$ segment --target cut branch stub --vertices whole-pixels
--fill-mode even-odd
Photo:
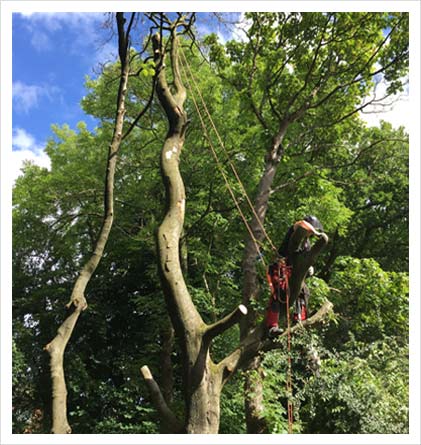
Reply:
[[[210,340],[215,337],[219,335],[227,330],[235,324],[238,323],[243,316],[247,315],[248,311],[246,305],[240,304],[235,310],[220,320],[211,325],[207,327],[204,334],[204,338]]]
[[[148,387],[152,401],[155,407],[161,416],[161,420],[162,424],[168,432],[176,433],[182,431],[183,425],[168,406],[157,383],[154,379],[150,370],[148,366],[144,365],[141,369],[141,373]]]

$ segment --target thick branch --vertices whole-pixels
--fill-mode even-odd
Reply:
[[[204,334],[204,337],[209,340],[221,334],[227,330],[235,324],[239,322],[242,317],[247,314],[247,308],[241,304],[232,312],[220,320],[208,326]]]
[[[297,252],[298,248],[306,235],[305,229],[298,227],[291,238],[289,245],[289,252],[292,252],[290,259],[292,266],[292,274],[289,282],[290,294],[290,305],[293,305],[302,288],[309,267],[313,265],[317,257],[328,242],[328,238],[326,234],[322,233],[319,238],[314,244],[308,252]]]
[[[245,369],[252,359],[260,353],[284,347],[281,343],[267,338],[265,332],[267,331],[263,323],[243,339],[238,347],[228,356],[217,365],[224,370],[224,381],[228,380],[235,371],[240,368]],[[333,304],[327,300],[318,311],[311,317],[301,323],[295,325],[290,328],[290,332],[292,335],[300,329],[311,327],[325,321],[333,311]],[[288,334],[287,330],[278,337],[284,337]]]
[[[179,421],[167,404],[156,381],[154,379],[148,367],[146,365],[141,368],[141,372],[143,377],[144,378],[149,390],[153,404],[159,413],[161,417],[161,421],[166,430],[173,433],[182,431],[183,427],[182,423]]]

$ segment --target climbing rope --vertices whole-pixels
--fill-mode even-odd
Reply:
[[[257,253],[259,257],[262,261],[266,269],[267,265],[261,252],[261,244],[259,240],[257,240],[242,210],[228,179],[223,167],[209,133],[198,104],[193,94],[192,93],[191,97],[199,118],[205,136],[208,142],[213,156],[215,160],[219,170],[224,180],[226,186],[236,207],[245,226],[254,244]],[[180,64],[187,83],[190,89],[191,84],[186,71],[185,67],[183,63]],[[184,53],[182,53],[184,57],[185,59]]]
[[[269,243],[273,251],[277,253],[277,249],[265,229],[260,218],[257,213],[251,201],[235,166],[231,160],[228,152],[224,144],[215,124],[207,106],[197,82],[193,73],[183,50],[181,48],[180,52],[183,58],[182,62],[183,70],[187,79],[187,69],[192,82],[188,81],[189,85],[193,85],[196,92],[201,101],[203,107],[218,141],[226,156],[227,161],[240,187],[241,191],[247,202],[264,236]],[[201,122],[205,122],[201,115],[199,108],[193,94],[192,98],[201,121]],[[206,129],[202,126],[208,135],[207,127]]]
[[[226,156],[227,161],[254,216],[264,236],[269,243],[273,251],[277,253],[277,249],[265,229],[251,201],[225,146],[217,129],[186,57],[182,48],[180,48],[180,52],[182,59],[180,65],[190,91],[193,92],[192,86],[193,86],[200,100],[218,141]],[[254,244],[257,252],[267,270],[268,267],[260,250],[261,243],[255,236],[240,206],[228,179],[213,143],[201,111],[194,94],[191,94],[192,101],[196,110],[205,136],[208,142],[214,158],[224,180],[226,186]],[[287,393],[288,433],[293,435],[293,415],[292,392],[292,371],[291,348],[291,323],[289,309],[290,290],[289,289],[288,274],[286,270],[283,271],[286,282],[286,300],[287,322],[287,339],[288,359],[287,380],[286,385]],[[273,291],[271,282],[268,278],[268,281],[272,291]],[[285,264],[281,267],[288,267]]]
[[[286,385],[287,395],[287,403],[288,425],[288,434],[293,434],[293,408],[292,397],[293,393],[292,386],[292,371],[291,348],[291,326],[289,301],[290,299],[289,274],[284,272],[286,283],[286,302],[287,324],[287,348],[288,354],[287,377]]]

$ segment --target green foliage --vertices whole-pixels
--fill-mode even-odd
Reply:
[[[152,408],[145,406],[143,401],[132,385],[125,385],[118,387],[109,384],[103,383],[98,388],[104,402],[101,407],[101,412],[100,421],[93,426],[93,433],[102,434],[149,434],[158,433],[157,425],[154,412]]]
[[[334,303],[335,316],[334,323],[325,324],[317,330],[301,331],[292,337],[292,362],[294,394],[294,424],[297,432],[309,434],[320,433],[348,434],[371,433],[404,434],[408,432],[408,378],[408,274],[383,271],[375,260],[369,259],[359,259],[347,257],[338,259],[329,286],[316,276],[307,281],[311,292],[310,307],[311,312],[316,311],[326,298]],[[272,432],[284,432],[287,428],[284,412],[286,405],[285,381],[287,374],[287,354],[283,351],[266,354],[263,363],[265,371],[265,415]],[[320,376],[313,373],[308,353],[311,349],[317,351],[321,361]],[[287,350],[286,339],[281,340],[281,351]]]
[[[316,276],[306,280],[311,292],[310,309],[314,313],[326,299],[333,301],[336,314],[331,323],[293,337],[293,355],[295,433],[406,433],[408,429],[408,137],[404,130],[383,122],[379,128],[366,128],[353,112],[373,86],[372,71],[382,66],[391,91],[400,91],[407,68],[408,13],[249,13],[248,40],[219,43],[216,34],[206,37],[202,49],[211,60],[207,65],[195,47],[186,54],[227,152],[219,147],[215,135],[211,136],[236,195],[241,198],[241,190],[232,175],[226,160],[233,162],[251,199],[256,195],[266,154],[283,118],[291,118],[283,143],[284,152],[273,183],[265,225],[274,242],[279,244],[291,223],[307,214],[317,214],[330,238],[328,249],[316,265]],[[168,126],[156,100],[120,148],[116,177],[114,226],[101,263],[87,290],[88,309],[82,316],[66,352],[65,368],[69,392],[69,415],[74,433],[158,433],[158,419],[139,375],[139,368],[147,362],[159,382],[161,374],[162,325],[169,323],[157,273],[154,235],[162,217],[165,202],[158,156]],[[98,127],[91,133],[83,122],[75,129],[54,125],[46,150],[51,160],[51,171],[27,163],[13,190],[13,423],[14,431],[49,432],[50,401],[48,360],[42,349],[50,341],[63,318],[73,280],[96,240],[102,213],[102,193],[107,152],[112,133],[120,65],[110,63],[99,77],[86,79],[87,94],[82,100],[83,110],[98,119]],[[185,226],[183,236],[183,268],[190,293],[205,322],[212,322],[229,313],[241,301],[243,248],[247,234],[210,152],[191,98],[194,91],[189,90],[185,109],[191,119],[180,164],[187,195]],[[263,358],[265,415],[272,433],[287,433],[285,384],[287,365],[286,344],[280,352],[270,352]],[[243,375],[238,374],[225,386],[221,401],[221,433],[238,434],[246,432],[243,396]],[[134,56],[129,85],[125,131],[150,97],[155,65]],[[210,353],[216,362],[231,352],[240,337],[237,325],[215,340]],[[174,367],[174,410],[183,414],[181,353],[177,344],[171,356]],[[321,376],[316,378],[305,357],[309,346],[317,349],[322,360]],[[263,317],[267,294],[252,307]],[[252,217],[243,198],[239,199],[247,219]],[[266,277],[259,262],[259,274],[263,289]],[[40,423],[36,409],[43,409],[44,420]],[[387,45],[382,45],[386,32],[392,31]]]
[[[244,385],[244,380],[242,374],[238,374],[226,384],[221,395],[221,419],[219,431],[219,434],[242,434],[246,433],[246,428],[244,408],[244,398],[241,389]]]
[[[34,390],[32,380],[27,378],[28,368],[24,355],[18,348],[14,340],[12,342],[12,374],[13,396],[12,424],[14,431],[22,433],[28,425],[28,419],[31,417],[33,408],[32,401],[34,394]]]
[[[264,383],[264,414],[270,433],[280,433],[284,434],[288,432],[287,411],[287,406],[288,394],[286,389],[287,373],[287,354],[276,352],[266,354],[262,364],[264,371],[265,378]],[[286,350],[286,341],[284,345]]]
[[[312,277],[307,279],[306,283],[309,289],[311,296],[311,300],[310,311],[313,312],[319,309],[326,300],[331,300],[330,293],[330,289],[328,285],[324,280],[317,277],[316,275]]]
[[[324,229],[327,233],[331,233],[337,230],[340,235],[345,236],[349,222],[353,213],[345,204],[344,193],[342,189],[336,186],[330,181],[326,179],[323,176],[319,178],[314,178],[307,181],[302,181],[297,189],[297,196],[303,197],[301,203],[297,203],[297,207],[290,216],[290,220],[295,221],[300,219],[305,215],[312,214],[317,215],[320,220],[324,222]]]
[[[328,355],[322,362],[321,374],[319,378],[310,377],[301,395],[303,400],[301,405],[300,416],[305,419],[303,432],[309,434],[321,431],[334,434],[407,434],[409,430],[408,357],[408,349],[399,345],[392,339],[388,338],[381,341],[371,343],[351,342],[345,346],[344,351]]]
[[[333,287],[337,288],[340,292],[332,292],[331,299],[335,306],[335,311],[340,315],[341,321],[339,329],[340,335],[339,339],[343,341],[352,333],[357,339],[374,341],[379,340],[385,336],[392,336],[397,338],[402,345],[407,344],[409,332],[408,317],[409,293],[409,281],[407,273],[386,272],[381,269],[376,261],[372,259],[360,259],[345,257],[338,260],[330,282]]]

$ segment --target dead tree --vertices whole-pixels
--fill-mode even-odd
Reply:
[[[101,259],[112,227],[114,215],[114,179],[118,152],[122,139],[123,126],[125,113],[125,103],[129,73],[129,36],[134,17],[134,12],[129,23],[125,28],[125,19],[123,13],[116,13],[119,45],[120,73],[114,130],[108,153],[104,189],[104,210],[102,224],[95,244],[94,251],[79,273],[73,288],[69,302],[67,306],[71,312],[58,329],[57,334],[51,342],[47,344],[44,349],[50,354],[50,368],[52,384],[52,426],[51,433],[56,434],[68,434],[72,431],[67,418],[67,391],[63,361],[65,350],[81,312],[85,310],[88,306],[85,294],[85,290]]]
[[[147,366],[143,366],[141,371],[150,391],[152,400],[160,415],[161,420],[171,432],[209,434],[218,434],[220,414],[220,397],[224,384],[239,369],[247,367],[258,354],[279,347],[279,344],[268,339],[263,325],[256,326],[245,334],[239,343],[228,356],[218,363],[214,362],[210,354],[210,346],[213,339],[247,316],[247,307],[241,304],[224,318],[212,324],[206,324],[193,303],[184,279],[180,257],[180,238],[183,228],[186,198],[184,185],[179,169],[180,156],[183,148],[188,120],[183,106],[186,98],[186,90],[181,79],[179,61],[179,40],[176,30],[183,24],[183,17],[179,16],[176,22],[166,22],[169,33],[168,41],[163,41],[162,32],[154,35],[152,40],[157,74],[156,93],[168,119],[168,130],[161,153],[161,172],[166,192],[166,214],[158,230],[157,239],[159,258],[159,271],[166,304],[183,356],[183,384],[185,404],[185,419],[178,419],[172,412]],[[318,240],[307,255],[296,258],[291,283],[291,302],[296,298],[307,271],[327,241],[327,236]],[[317,314],[304,322],[301,326],[307,326],[319,322],[331,309],[331,304],[327,302]],[[171,63],[172,85],[168,85],[166,60],[168,50]],[[297,231],[295,242],[300,242],[305,233]],[[297,325],[290,329],[292,333],[301,327]],[[161,14],[160,20],[161,26],[164,19]]]

